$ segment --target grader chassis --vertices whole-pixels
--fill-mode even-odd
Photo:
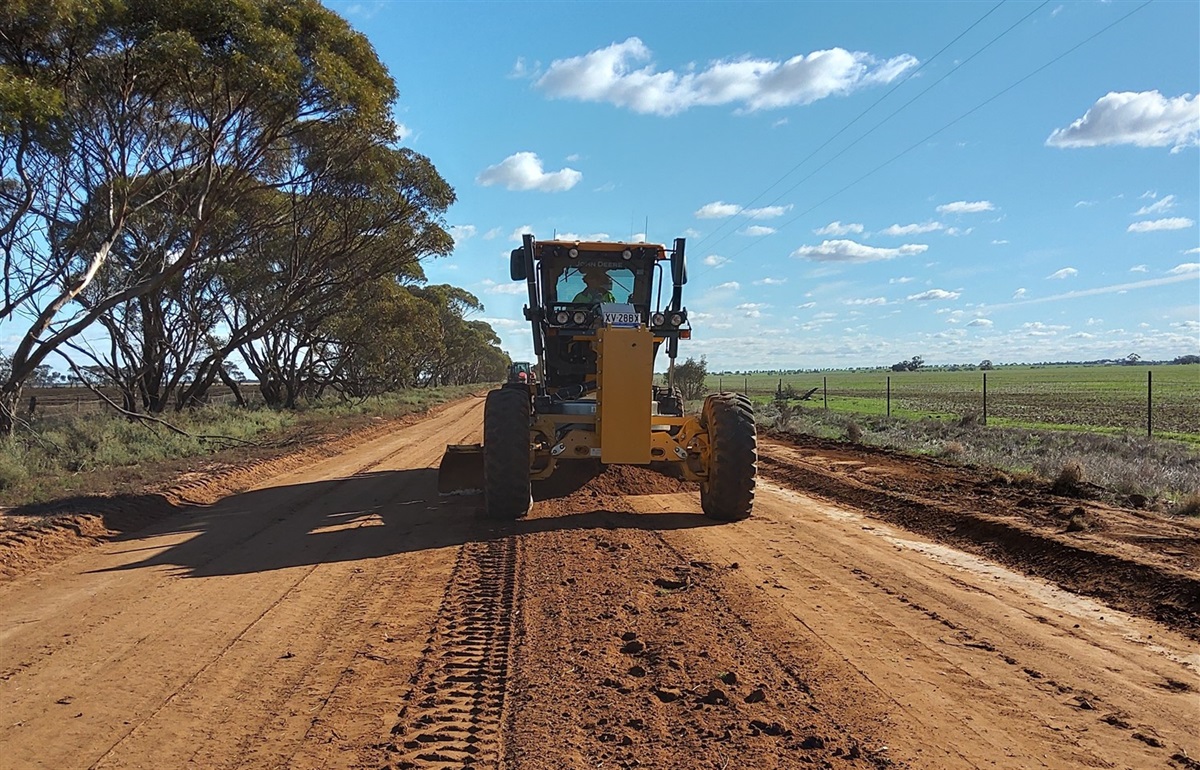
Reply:
[[[681,292],[687,281],[684,238],[676,239],[671,251],[659,244],[562,241],[538,241],[528,234],[510,256],[510,278],[527,283],[529,303],[523,311],[532,328],[536,376],[509,382],[486,395],[483,444],[448,446],[439,474],[439,490],[448,493],[482,487],[488,515],[509,520],[524,515],[531,506],[531,482],[550,478],[563,463],[653,465],[699,483],[703,513],[717,520],[737,520],[751,515],[756,480],[757,442],[751,402],[735,392],[708,395],[698,416],[684,414],[682,398],[674,385],[674,367],[680,339],[690,339],[691,330]],[[668,360],[667,387],[654,386],[654,359],[663,346]],[[607,276],[610,288],[598,302],[588,291],[598,273]],[[666,305],[661,301],[669,277],[670,287]]]

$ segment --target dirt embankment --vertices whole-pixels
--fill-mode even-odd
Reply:
[[[1050,580],[1064,589],[1101,600],[1124,611],[1155,619],[1200,640],[1200,522],[1102,502],[1094,491],[1081,484],[1070,494],[1058,494],[1045,482],[1017,481],[1002,473],[959,466],[937,460],[774,431],[760,446],[760,472],[767,478],[807,494],[816,495],[864,511],[867,515],[1003,563],[1024,573]]]

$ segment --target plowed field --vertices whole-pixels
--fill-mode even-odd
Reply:
[[[886,768],[1196,768],[1200,750],[1200,528],[1142,512],[1063,498],[970,470],[786,436],[760,437],[761,475],[753,518],[725,525],[703,518],[692,486],[642,469],[614,468],[541,487],[530,517],[505,525],[479,518],[479,497],[438,497],[435,470],[445,444],[480,440],[483,400],[468,398],[424,418],[283,461],[187,481],[169,494],[110,500],[39,528],[0,532],[0,768]]]

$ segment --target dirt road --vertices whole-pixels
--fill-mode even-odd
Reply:
[[[1185,633],[1098,602],[891,524],[874,497],[861,509],[805,495],[803,473],[780,472],[814,459],[784,442],[763,440],[764,475],[753,519],[719,526],[701,516],[694,489],[643,470],[611,470],[576,488],[542,489],[530,518],[505,526],[477,519],[478,497],[437,497],[434,471],[444,445],[479,439],[483,401],[468,399],[420,421],[206,507],[191,507],[150,526],[0,585],[0,768],[495,768],[764,768],[816,767],[1004,768],[1199,768],[1200,746],[1200,647]],[[1187,565],[1165,564],[1184,577]]]

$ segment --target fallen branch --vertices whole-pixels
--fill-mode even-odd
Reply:
[[[64,358],[78,379],[99,398],[120,414],[127,417],[141,422],[162,425],[174,433],[200,441],[221,442],[226,442],[231,445],[262,446],[259,442],[241,439],[229,436],[202,434],[192,434],[160,418],[128,410],[118,404],[87,379],[75,363],[64,356]]]

